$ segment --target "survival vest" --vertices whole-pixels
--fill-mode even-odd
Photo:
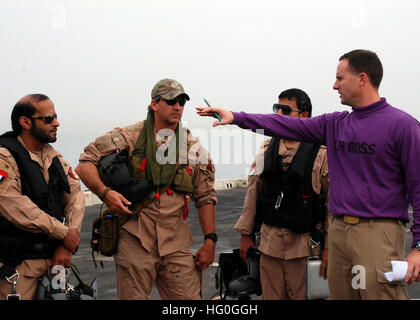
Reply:
[[[157,167],[157,171],[162,172],[164,166],[174,167],[175,171],[175,175],[170,187],[171,188],[178,192],[189,193],[193,193],[192,172],[188,165],[188,154],[190,147],[188,140],[188,136],[189,132],[188,129],[178,130],[176,132],[177,146],[179,154],[179,159],[177,156],[177,161],[180,160],[178,168],[175,169],[176,165],[174,164],[168,164],[160,165],[156,163],[148,163],[146,153],[153,148],[146,146],[151,144],[155,145],[156,142],[152,139],[153,135],[150,133],[146,142],[143,135],[148,133],[143,132],[144,128],[143,128],[136,143],[132,156],[130,160],[131,175],[138,178],[147,179],[154,183],[152,174],[153,168],[151,167]],[[166,177],[167,181],[171,180],[172,173]],[[168,149],[163,153],[166,157],[168,154]],[[150,154],[149,157],[158,156],[154,151],[155,155]],[[159,187],[159,185],[154,187]]]
[[[163,186],[163,190],[170,195],[175,191],[180,193],[184,193],[184,210],[183,219],[186,220],[189,212],[188,206],[190,198],[194,191],[192,172],[191,168],[188,165],[188,154],[190,147],[188,140],[188,128],[179,132],[180,130],[177,131],[177,145],[180,149],[179,154],[179,158],[173,172],[169,183],[165,186],[162,185],[154,186],[155,190],[155,199],[159,198],[162,191],[159,189]],[[149,139],[155,135],[153,135],[149,127],[149,135],[147,141],[144,138],[144,131],[141,132],[135,146],[130,162],[131,175],[138,178],[147,179],[153,182],[153,176],[147,174],[148,170],[147,166],[157,166],[162,173],[162,167],[170,164],[166,164],[162,166],[148,162],[146,152],[151,150],[150,144],[155,144],[154,139]],[[151,115],[149,111],[148,118],[145,122],[154,123],[149,118]],[[165,151],[165,157],[168,153],[168,150]],[[148,130],[144,128],[141,130]]]
[[[27,196],[43,211],[60,221],[64,222],[64,208],[62,204],[63,192],[70,193],[70,186],[63,168],[58,156],[54,158],[49,169],[49,182],[47,183],[43,175],[39,164],[31,159],[28,151],[20,144],[15,135],[11,131],[0,136],[0,145],[8,149],[14,158],[18,166],[21,178],[22,194]],[[23,260],[30,259],[43,259],[51,257],[58,246],[60,240],[50,239],[45,233],[31,233],[18,228],[3,217],[0,217],[0,262],[11,265],[19,265]]]
[[[265,156],[264,165],[264,171],[260,176],[263,181],[262,193],[257,201],[257,217],[267,224],[274,226],[287,228],[296,233],[305,233],[313,231],[315,225],[320,222],[324,221],[326,212],[324,204],[325,196],[316,194],[312,186],[312,171],[315,159],[321,146],[309,143],[302,143],[290,164],[283,163],[282,156],[278,154],[280,138],[273,138],[270,142]],[[283,167],[289,167],[285,172]]]

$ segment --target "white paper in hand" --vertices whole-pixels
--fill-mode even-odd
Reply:
[[[399,281],[404,280],[407,272],[408,266],[408,262],[404,261],[398,261],[392,260],[394,261],[391,261],[392,266],[392,270],[393,271],[384,273],[385,278],[390,282],[395,281]]]

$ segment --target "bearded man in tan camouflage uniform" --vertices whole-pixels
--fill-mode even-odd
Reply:
[[[59,123],[53,102],[44,94],[31,94],[20,99],[13,109],[11,117],[13,131],[0,135],[0,300],[11,298],[12,293],[18,295],[24,300],[36,299],[38,279],[47,273],[50,267],[57,265],[71,267],[72,257],[80,243],[80,231],[84,213],[84,195],[80,187],[80,182],[69,164],[58,151],[49,144],[56,141]]]

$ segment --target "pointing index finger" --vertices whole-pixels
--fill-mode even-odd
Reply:
[[[201,116],[210,116],[215,117],[214,113],[213,112],[213,108],[205,107],[196,107],[197,113]]]

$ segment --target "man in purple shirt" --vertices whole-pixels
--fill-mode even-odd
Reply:
[[[286,117],[274,114],[261,115],[231,112],[220,108],[197,108],[199,116],[214,116],[214,112],[218,113],[222,121],[216,121],[213,125],[235,124],[241,127],[255,130],[263,128],[266,135],[327,145],[330,173],[330,193],[329,210],[333,216],[329,229],[329,256],[327,273],[329,281],[331,299],[408,299],[404,284],[420,281],[420,123],[408,114],[391,106],[378,92],[383,73],[382,65],[376,54],[367,50],[354,50],[340,57],[333,89],[338,91],[342,104],[352,107],[352,112],[336,112],[306,119]],[[408,207],[411,202],[413,209],[413,223],[411,230],[413,237],[412,250],[405,259],[408,266],[404,281],[388,282],[383,273],[391,271],[391,260],[404,260],[404,241],[405,223],[409,222]]]

